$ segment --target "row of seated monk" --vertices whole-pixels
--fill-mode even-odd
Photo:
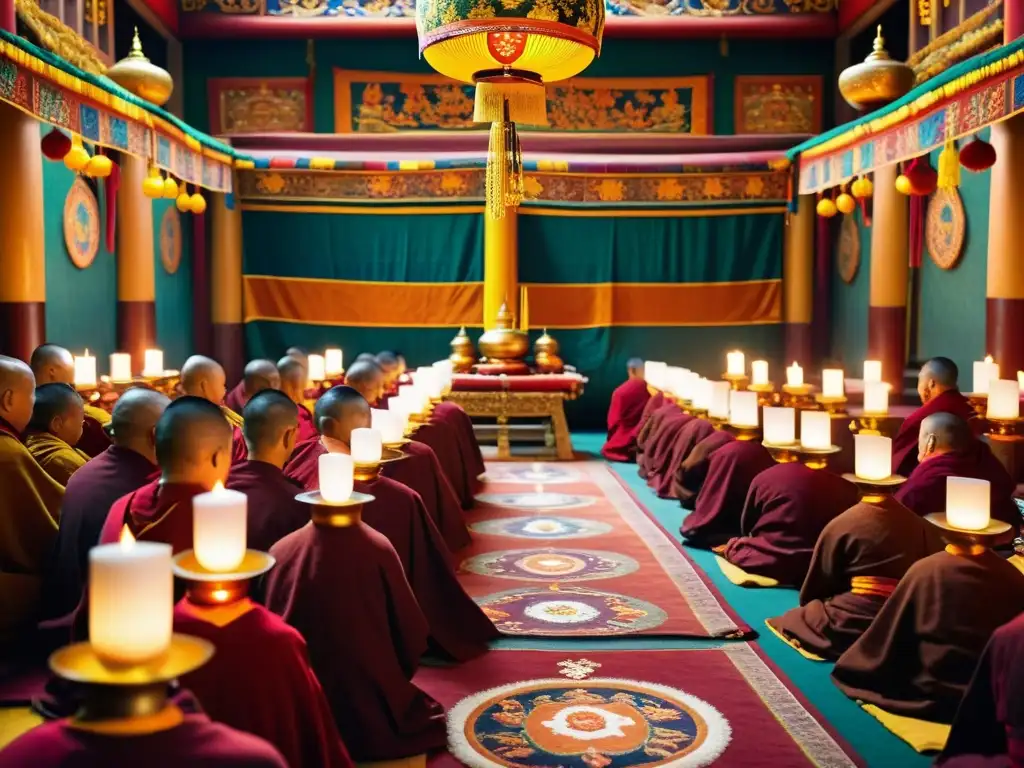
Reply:
[[[327,452],[348,453],[351,431],[371,424],[371,405],[387,399],[404,373],[395,355],[361,356],[346,372],[345,383],[323,391],[311,413],[302,403],[308,376],[302,354],[294,350],[278,363],[252,361],[239,385],[227,392],[223,367],[207,357],[191,357],[181,369],[181,396],[174,400],[143,386],[126,390],[107,413],[85,405],[72,387],[73,357],[64,348],[46,344],[29,362],[0,356],[0,635],[0,702],[7,686],[35,673],[44,682],[47,653],[87,635],[89,550],[99,543],[116,542],[125,525],[137,540],[168,543],[175,554],[193,548],[193,498],[221,483],[248,495],[247,547],[269,552],[277,563],[250,595],[229,605],[203,605],[178,590],[173,631],[209,640],[216,650],[210,663],[182,677],[172,716],[133,725],[130,740],[116,722],[96,722],[75,714],[81,689],[64,681],[48,683],[39,709],[61,717],[23,733],[0,752],[0,766],[134,766],[141,765],[330,767],[419,755],[447,744],[442,707],[411,682],[423,655],[457,663],[483,654],[498,631],[456,579],[453,552],[471,542],[463,511],[471,507],[485,466],[468,417],[457,405],[441,402],[403,448],[408,458],[387,464],[377,479],[355,483],[355,490],[373,496],[361,512],[327,526],[310,523],[310,508],[295,496],[319,488],[318,458]]]
[[[862,495],[857,485],[826,469],[812,469],[800,462],[778,464],[759,441],[743,441],[682,410],[677,404],[647,389],[640,361],[632,361],[628,381],[617,389],[612,399],[604,455],[612,460],[636,461],[640,474],[660,497],[678,499],[686,511],[680,531],[687,545],[711,550],[742,574],[738,581],[799,588],[799,606],[767,622],[770,629],[806,655],[836,662],[831,679],[846,695],[898,715],[944,723],[958,721],[943,760],[971,753],[1006,755],[1015,729],[1024,728],[1024,714],[1010,703],[1012,680],[1024,679],[1024,634],[1024,574],[998,549],[949,543],[924,516],[945,511],[947,477],[975,478],[989,481],[991,517],[1011,524],[1002,544],[1010,545],[1021,524],[1012,477],[971,427],[975,412],[957,387],[958,369],[948,358],[934,358],[922,366],[917,387],[923,404],[904,421],[893,440],[892,472],[908,479],[892,496]],[[1012,675],[1004,686],[995,675]]]

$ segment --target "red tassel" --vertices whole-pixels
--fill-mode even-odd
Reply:
[[[908,244],[909,264],[910,268],[920,268],[922,264],[922,258],[924,243],[925,224],[928,200],[927,196],[911,195],[909,203],[909,240]]]
[[[120,172],[119,165],[115,162],[109,175],[104,180],[104,194],[106,209],[106,227],[105,238],[107,251],[112,254],[116,252],[116,228],[117,194],[120,184]]]

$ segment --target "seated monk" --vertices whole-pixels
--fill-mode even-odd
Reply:
[[[691,510],[707,476],[711,457],[718,449],[735,440],[732,434],[725,430],[717,430],[700,440],[676,468],[669,494],[669,497],[677,499],[682,507]]]
[[[17,359],[0,356],[0,506],[0,648],[24,637],[23,633],[35,624],[40,606],[41,583],[45,563],[57,534],[60,505],[65,489],[38,465],[20,439],[32,416],[35,393],[34,376],[29,366]]]
[[[371,407],[376,407],[384,392],[385,380],[383,371],[372,356],[366,356],[360,355],[346,371],[346,385],[356,390],[368,402]]]
[[[889,496],[880,501],[861,501],[839,515],[826,525],[814,547],[811,563],[801,589],[799,606],[768,622],[774,629],[806,650],[824,658],[836,659],[848,649],[868,628],[902,577],[914,562],[942,550],[944,545],[935,527]]]
[[[67,349],[53,344],[44,344],[33,351],[30,362],[36,381],[36,386],[53,383],[62,383],[74,388],[74,358]],[[96,457],[110,446],[111,440],[105,430],[106,425],[110,423],[110,415],[101,408],[85,403],[83,407],[84,411],[83,431],[80,439],[74,446],[90,457]]]
[[[674,469],[669,467],[676,443],[676,439],[689,424],[700,419],[684,412],[678,405],[673,403],[672,407],[664,407],[652,416],[652,428],[645,453],[638,462],[638,468],[651,487],[656,490],[666,474],[672,476]]]
[[[319,436],[313,423],[313,416],[309,409],[304,402],[304,394],[307,382],[307,371],[294,357],[287,356],[278,361],[277,366],[280,378],[280,388],[296,405],[298,416],[298,422],[297,443],[303,443],[310,440],[317,440]]]
[[[972,419],[975,414],[970,404],[957,388],[958,368],[951,359],[936,356],[922,366],[918,381],[918,392],[923,405],[906,418],[893,440],[892,450],[893,474],[909,476],[918,462],[918,448],[920,427],[925,418],[936,413],[950,413],[966,421]]]
[[[811,469],[798,461],[769,467],[751,481],[740,521],[740,535],[729,540],[718,552],[723,558],[749,573],[777,580],[781,585],[799,587],[805,580],[817,540],[828,523],[858,502],[860,493],[854,484],[828,471]]]
[[[418,426],[413,438],[416,442],[430,447],[435,453],[447,478],[456,492],[463,509],[471,509],[475,504],[475,498],[482,484],[480,478],[485,472],[483,457],[474,432],[471,419],[457,403],[442,402],[435,405],[429,421]]]
[[[833,671],[833,681],[847,696],[876,706],[894,714],[941,723],[951,723],[983,651],[994,631],[1024,611],[1024,573],[989,549],[951,545],[947,549],[913,563],[868,628],[840,657]]]
[[[636,443],[640,425],[640,419],[651,396],[643,375],[643,361],[638,358],[631,358],[627,363],[627,380],[613,391],[607,417],[607,438],[601,450],[602,457],[611,461],[630,462],[636,460]]]
[[[733,441],[722,447],[712,455],[704,484],[696,498],[693,512],[684,518],[680,531],[688,544],[699,547],[712,548],[722,545],[740,534],[740,521],[749,487],[756,476],[775,464],[770,454],[760,443],[749,441]]]
[[[74,389],[64,384],[53,383],[37,387],[33,414],[26,433],[25,444],[29,451],[43,469],[62,486],[66,486],[72,475],[91,458],[83,452],[73,447],[82,436],[84,413],[82,399]]]
[[[308,353],[303,349],[299,347],[289,347],[286,351],[286,356],[291,358],[302,365],[303,368],[308,371]]]
[[[665,406],[667,402],[664,392],[660,390],[656,390],[651,396],[645,405],[638,424],[636,443],[636,460],[638,465],[646,449],[648,438],[652,428],[651,420],[655,412],[657,412]]]
[[[249,400],[257,393],[267,389],[280,389],[280,377],[277,367],[272,361],[264,359],[256,359],[251,361],[245,366],[242,380],[231,389],[225,397],[224,404],[235,413],[240,414]]]
[[[381,351],[375,357],[375,361],[383,373],[384,377],[384,400],[397,394],[399,383],[399,379],[402,372],[397,355],[391,351]]]
[[[368,525],[386,536],[397,552],[413,591],[429,623],[432,647],[461,662],[485,652],[488,642],[497,636],[497,630],[459,583],[451,563],[453,556],[427,512],[419,495],[407,487],[386,477],[379,477],[371,482],[356,481],[355,490],[373,495],[376,499],[363,507],[362,518]],[[349,441],[352,429],[370,426],[370,408],[365,399],[350,386],[333,387],[317,401],[315,417],[322,439],[299,447],[286,467],[286,474],[309,490],[319,489],[318,458],[326,452],[349,453]]]
[[[232,428],[232,457],[244,456],[245,446],[241,430],[243,417],[223,404],[226,391],[226,375],[222,366],[211,358],[199,355],[193,355],[187,359],[181,370],[181,389],[185,395],[202,398],[207,400],[220,408],[224,417]]]
[[[942,412],[929,415],[921,422],[919,442],[919,463],[896,495],[896,499],[921,516],[946,511],[946,479],[951,476],[987,480],[990,484],[990,511],[993,518],[1009,523],[1016,528],[1020,526],[1020,514],[1013,499],[1015,484],[1004,467],[992,453],[988,445],[974,436],[967,422],[951,413]]]
[[[649,478],[648,482],[660,498],[671,498],[673,484],[676,480],[680,467],[700,442],[709,437],[715,432],[713,425],[707,420],[694,417],[683,423],[671,443],[666,457]]]
[[[68,482],[61,507],[60,526],[49,564],[45,586],[45,616],[50,619],[65,616],[75,609],[82,595],[88,571],[88,551],[98,543],[104,523],[113,504],[123,496],[140,488],[157,476],[155,445],[156,424],[170,402],[164,394],[145,388],[130,388],[121,395],[114,406],[111,424],[113,445],[76,472]]]
[[[227,483],[228,488],[245,493],[249,499],[247,514],[247,539],[249,548],[267,552],[278,540],[309,522],[309,506],[295,499],[303,489],[284,476],[283,467],[295,448],[298,428],[298,417],[293,401],[281,391],[264,390],[249,400],[243,411],[243,432],[248,450],[247,459],[239,463],[233,463]]]

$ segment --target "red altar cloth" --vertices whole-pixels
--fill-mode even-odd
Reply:
[[[587,381],[586,377],[573,373],[543,374],[500,376],[489,376],[473,374],[454,374],[452,381],[452,391],[496,392],[500,391],[541,393],[548,392],[561,392],[569,394],[579,394]]]

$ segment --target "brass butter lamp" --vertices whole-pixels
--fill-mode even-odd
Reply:
[[[174,84],[170,74],[165,70],[153,64],[144,54],[137,27],[136,26],[130,52],[126,57],[120,60],[107,70],[106,75],[112,81],[134,94],[158,106],[166,104],[173,92]]]
[[[477,371],[492,374],[502,374],[511,375],[528,373],[529,370],[524,360],[529,350],[529,341],[527,333],[514,327],[514,320],[507,306],[504,302],[499,309],[495,321],[495,327],[484,332],[478,340],[478,347],[483,357]]]
[[[838,79],[839,90],[846,102],[856,109],[862,111],[869,111],[877,109],[897,100],[906,94],[915,86],[915,75],[913,69],[904,63],[893,59],[885,48],[881,25],[878,25],[872,51],[863,62],[850,66],[841,72]]]

